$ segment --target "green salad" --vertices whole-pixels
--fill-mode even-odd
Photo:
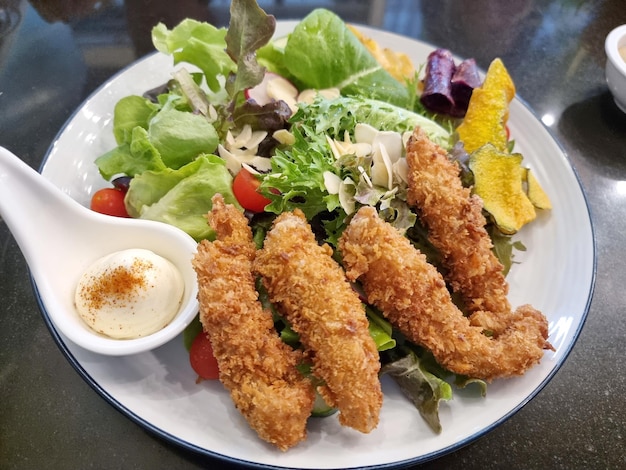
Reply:
[[[314,10],[285,37],[275,38],[275,19],[265,14],[254,1],[234,0],[231,5],[231,21],[228,30],[189,19],[170,30],[161,23],[151,33],[156,50],[171,56],[175,71],[166,84],[141,96],[126,96],[115,105],[113,131],[117,146],[95,160],[103,179],[113,182],[121,177],[130,179],[123,201],[129,216],[160,221],[177,226],[199,241],[215,237],[206,220],[214,193],[221,193],[226,201],[246,211],[259,247],[276,214],[301,208],[322,242],[334,248],[352,213],[365,204],[376,207],[383,218],[400,230],[436,264],[438,254],[430,247],[413,211],[406,204],[406,182],[403,178],[403,138],[419,124],[432,140],[454,154],[454,130],[457,120],[427,113],[418,99],[418,73],[401,82],[388,73],[338,16],[325,9]],[[366,307],[371,333],[379,348],[383,373],[393,378],[436,433],[441,430],[437,411],[440,401],[452,399],[453,389],[476,381],[476,394],[486,394],[486,383],[451,374],[441,368],[427,351],[404,340],[373,306]],[[264,201],[261,210],[250,210],[249,204],[235,193],[233,182],[240,171],[252,176]],[[295,89],[294,106],[286,99],[258,99],[268,93],[264,80],[271,74],[285,81],[275,96]],[[493,232],[498,255],[505,266],[510,266],[514,246],[509,237]],[[297,343],[297,336],[277,318],[277,328],[286,342]],[[372,157],[363,150],[375,142],[379,142],[380,155]],[[308,101],[296,101],[303,90],[313,90]]]

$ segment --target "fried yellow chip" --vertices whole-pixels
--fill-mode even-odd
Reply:
[[[379,44],[372,39],[365,36],[354,26],[348,24],[348,27],[355,35],[359,40],[370,52],[382,67],[388,72],[397,80],[403,82],[404,80],[413,78],[415,73],[415,69],[410,59],[406,54],[397,52],[387,48],[381,48]]]
[[[507,103],[513,100],[516,92],[515,86],[504,64],[500,58],[496,58],[491,63],[485,76],[482,86],[483,89],[498,90],[503,90],[506,95]]]
[[[459,139],[463,142],[465,150],[470,154],[487,143],[490,143],[498,149],[504,151],[507,147],[507,138],[506,129],[503,124],[503,120],[505,116],[505,95],[503,91],[485,90],[478,88],[473,91],[469,106],[465,117],[462,123],[458,126],[457,131],[459,135]]]
[[[529,168],[526,175],[527,189],[527,193],[528,197],[535,207],[539,209],[551,209],[552,207],[550,199],[541,186],[531,170]]]
[[[500,150],[506,150],[508,143],[506,128],[509,114],[509,104],[515,95],[515,86],[502,61],[497,58],[491,62],[481,87],[474,89],[471,97],[466,115],[463,121],[457,128],[459,138],[464,144],[465,150],[470,154],[484,145],[490,143]]]
[[[526,169],[521,165],[523,157],[517,153],[511,154],[499,150],[489,142],[478,149],[470,156],[469,167],[474,176],[474,184],[473,191],[482,199],[485,210],[490,213],[495,223],[502,232],[508,234],[514,234],[523,226],[536,218],[535,207],[525,192],[523,183],[526,176]]]

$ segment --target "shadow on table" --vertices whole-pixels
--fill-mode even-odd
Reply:
[[[619,175],[624,175],[626,171],[626,114],[621,112],[614,102],[612,96],[608,90],[602,90],[598,94],[576,103],[565,109],[561,116],[558,126],[558,133],[567,136],[568,144],[579,152],[585,163],[593,167],[600,174],[612,179]]]

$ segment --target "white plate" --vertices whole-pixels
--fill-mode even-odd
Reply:
[[[307,441],[284,453],[261,441],[235,409],[228,395],[219,382],[207,382],[197,385],[181,338],[152,352],[123,358],[95,355],[76,346],[57,333],[42,305],[42,310],[53,334],[69,360],[88,383],[116,408],[141,425],[181,446],[219,458],[260,467],[318,468],[393,467],[429,460],[467,444],[509,418],[539,392],[566,359],[584,323],[593,290],[595,271],[594,237],[586,200],[578,180],[563,151],[540,122],[523,103],[516,99],[511,104],[510,127],[516,146],[547,191],[554,207],[520,232],[518,236],[528,248],[508,277],[512,305],[530,303],[545,313],[550,322],[550,340],[557,351],[546,353],[541,363],[521,378],[492,382],[484,399],[467,390],[456,391],[453,400],[441,405],[442,434],[436,436],[390,380],[383,379],[385,397],[379,427],[368,436],[340,426],[335,417],[310,420]],[[167,81],[173,68],[170,57],[156,53],[130,66],[100,88],[80,107],[61,132],[51,148],[42,169],[42,174],[86,206],[93,191],[105,185],[93,163],[96,157],[114,147],[111,122],[114,104],[125,95],[140,94]],[[379,41],[380,45],[408,53],[416,65],[424,62],[432,46],[390,33],[363,28],[365,34]],[[279,22],[277,36],[292,30],[296,22]]]

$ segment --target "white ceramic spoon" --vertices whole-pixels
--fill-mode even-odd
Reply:
[[[191,261],[197,245],[194,239],[179,229],[164,223],[137,219],[128,219],[99,214],[79,204],[8,150],[0,147],[0,215],[10,229],[24,256],[36,285],[41,304],[57,330],[74,343],[88,350],[107,355],[127,355],[149,350],[159,346],[177,336],[191,321],[198,312],[196,276]],[[185,291],[180,310],[174,320],[163,329],[153,334],[139,339],[117,340],[98,335],[80,319],[74,305],[74,294],[79,277],[90,264],[107,254],[129,248],[143,248],[151,250],[173,262],[182,273],[185,284]]]

